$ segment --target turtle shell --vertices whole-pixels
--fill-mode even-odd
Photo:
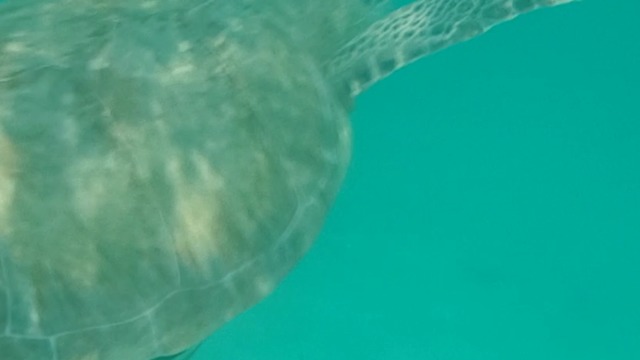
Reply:
[[[145,359],[171,355],[191,347],[234,316],[266,296],[309,247],[342,180],[349,159],[350,131],[344,97],[338,97],[322,71],[322,54],[330,50],[327,38],[314,45],[291,28],[290,18],[251,1],[205,1],[107,2],[83,0],[27,1],[0,4],[0,353],[3,359]],[[289,0],[269,3],[276,10]],[[336,20],[336,37],[341,22]]]

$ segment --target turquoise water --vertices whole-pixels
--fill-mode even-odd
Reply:
[[[638,106],[640,75],[640,26],[637,19],[640,3],[634,0],[600,1],[590,0],[554,9],[540,11],[494,29],[489,34],[425,59],[381,82],[359,98],[353,118],[355,142],[353,160],[345,185],[314,248],[271,297],[227,325],[205,343],[194,359],[254,360],[431,359],[464,360],[581,359],[640,360],[640,110]]]

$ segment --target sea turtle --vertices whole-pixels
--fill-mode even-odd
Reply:
[[[182,356],[220,326],[267,295],[310,246],[339,187],[348,164],[350,148],[349,113],[354,97],[369,85],[408,62],[481,33],[499,23],[533,9],[564,3],[570,0],[419,0],[395,10],[383,1],[334,0],[4,0],[0,8],[0,358],[10,360],[139,360]]]

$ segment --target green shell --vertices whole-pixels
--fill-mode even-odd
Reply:
[[[338,190],[348,164],[350,148],[349,110],[354,96],[374,82],[415,59],[474,36],[525,11],[566,2],[559,0],[421,0],[396,10],[379,1],[345,0],[5,0],[0,6],[0,351],[3,359],[64,360],[150,359],[174,355],[193,347],[220,326],[270,293],[311,245]]]

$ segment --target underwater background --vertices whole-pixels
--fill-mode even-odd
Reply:
[[[413,359],[482,360],[573,359],[640,360],[640,85],[640,2],[633,0],[587,0],[526,15],[491,30],[488,34],[440,52],[402,70],[374,86],[358,98],[353,116],[354,149],[351,167],[340,194],[314,247],[274,294],[215,333],[197,351],[194,360],[375,360]]]

